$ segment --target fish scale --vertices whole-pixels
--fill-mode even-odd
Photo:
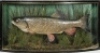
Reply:
[[[35,22],[35,25],[33,24],[31,24],[35,26],[34,28],[33,30],[34,32],[38,32],[42,33],[40,32],[45,33],[50,33],[54,32],[58,31],[56,32],[60,31],[56,29],[58,28],[61,29],[57,26],[58,25],[53,23],[49,20],[48,22],[45,18],[44,21],[42,18],[41,21],[39,21]],[[31,28],[33,28],[32,26]],[[57,30],[54,30],[55,29]]]

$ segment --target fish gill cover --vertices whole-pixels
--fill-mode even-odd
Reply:
[[[50,50],[55,51],[53,50],[58,51],[70,51],[83,49],[82,50],[90,49],[94,49],[98,47],[97,37],[98,33],[97,34],[98,30],[97,32],[98,26],[97,28],[98,23],[97,25],[98,19],[98,13],[97,15],[98,10],[98,6],[95,2],[95,4],[90,3],[86,4],[44,4],[46,5],[42,4],[38,4],[24,5],[10,4],[6,4],[6,3],[2,5],[2,9],[3,9],[2,13],[3,13],[2,19],[3,39],[3,50],[19,50],[17,51],[22,50],[22,51],[24,50],[35,51],[33,50],[38,51],[46,51]],[[25,33],[13,25],[12,25],[11,21],[16,17],[20,18],[24,17],[22,18],[29,16],[43,16],[41,17],[49,16],[49,18],[53,18],[52,15],[53,13],[57,12],[61,16],[60,18],[64,20],[64,19],[67,20],[75,20],[79,19],[84,15],[86,14],[84,13],[88,13],[89,15],[87,22],[87,26],[91,33],[85,32],[83,29],[79,28],[78,29],[75,35],[76,36],[67,36],[69,35],[64,33],[64,32],[60,34],[54,34],[55,36],[58,40],[59,41],[58,44],[48,44],[47,40],[47,36],[43,36],[47,34],[31,34]],[[59,11],[56,10],[60,9],[59,10]],[[56,16],[58,16],[57,14]],[[58,19],[57,17],[56,19]],[[54,30],[56,30],[55,28]]]

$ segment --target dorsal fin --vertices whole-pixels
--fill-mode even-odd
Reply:
[[[85,14],[82,18],[79,19],[82,23],[83,24],[81,28],[85,30],[86,31],[90,31],[89,26],[88,28],[87,23],[89,15],[90,14]]]
[[[52,14],[51,17],[58,18],[61,16],[56,12]]]
[[[68,16],[64,14],[64,13],[57,9],[57,11],[50,16],[53,17],[54,17],[61,20],[67,20]]]

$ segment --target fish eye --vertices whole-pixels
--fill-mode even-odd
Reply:
[[[16,20],[17,24],[19,21],[20,20]]]
[[[16,22],[18,23],[20,20],[21,19],[17,19]]]

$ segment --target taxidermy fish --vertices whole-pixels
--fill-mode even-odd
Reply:
[[[84,16],[82,17],[78,20],[68,20],[70,21],[66,20],[62,20],[48,17],[25,17],[17,18],[13,18],[12,23],[14,25],[24,32],[32,34],[36,33],[37,34],[59,34],[66,30],[67,29],[73,27],[79,27],[83,29],[85,29],[86,25],[86,20],[87,16]]]

